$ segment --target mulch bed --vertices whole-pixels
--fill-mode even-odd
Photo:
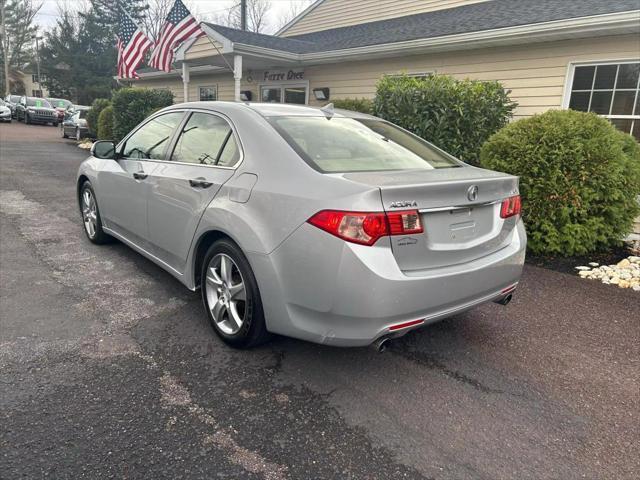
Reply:
[[[588,262],[596,262],[602,265],[606,265],[615,264],[633,254],[626,246],[617,247],[605,252],[594,253],[584,256],[563,257],[543,256],[535,255],[528,253],[526,257],[526,263],[535,266],[570,274],[577,274],[576,266],[588,266]]]

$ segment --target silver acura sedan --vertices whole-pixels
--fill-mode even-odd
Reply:
[[[103,141],[94,144],[91,155],[80,167],[76,186],[86,235],[96,245],[115,237],[168,271],[191,290],[201,289],[204,306],[214,330],[225,342],[237,347],[251,347],[264,341],[273,333],[336,346],[377,345],[380,350],[389,339],[488,301],[507,304],[518,283],[525,258],[526,235],[521,216],[517,177],[469,166],[418,137],[382,119],[354,112],[289,105],[200,102],[170,106],[150,116],[119,143]]]

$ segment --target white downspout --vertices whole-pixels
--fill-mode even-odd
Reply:
[[[235,83],[234,88],[234,98],[237,102],[241,101],[241,93],[242,67],[242,55],[234,55],[234,79]]]
[[[189,91],[190,73],[190,69],[189,65],[183,61],[182,66],[183,91],[184,102],[189,102]]]

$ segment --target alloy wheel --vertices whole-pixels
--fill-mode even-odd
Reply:
[[[82,208],[83,220],[86,231],[90,238],[94,238],[97,231],[97,208],[95,200],[91,190],[87,188],[82,194]]]
[[[228,335],[233,335],[239,332],[245,321],[247,292],[243,278],[237,265],[232,258],[225,254],[221,253],[214,256],[209,263],[206,270],[205,291],[209,310],[216,325],[222,332]]]

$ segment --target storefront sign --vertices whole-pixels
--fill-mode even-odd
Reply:
[[[287,71],[264,71],[263,77],[263,81],[268,82],[273,82],[291,80],[304,80],[304,70],[289,70]]]

